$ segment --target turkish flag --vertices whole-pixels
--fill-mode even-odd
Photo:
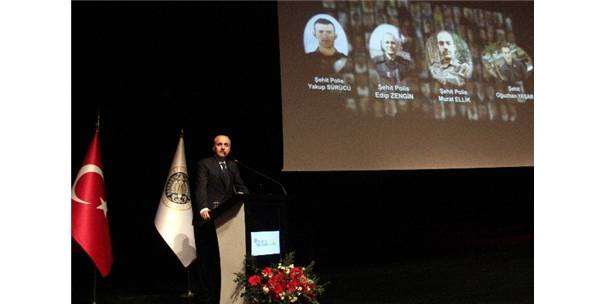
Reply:
[[[107,214],[107,206],[101,160],[100,151],[99,132],[98,128],[90,145],[82,166],[78,173],[73,185],[71,197],[72,213],[72,236],[92,260],[104,278],[109,274],[113,261],[111,244]]]

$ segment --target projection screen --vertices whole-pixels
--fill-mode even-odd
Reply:
[[[307,2],[282,1],[278,5],[283,125],[284,171],[320,171],[381,170],[529,166],[533,166],[533,3],[520,1],[489,2],[341,1],[325,1]]]

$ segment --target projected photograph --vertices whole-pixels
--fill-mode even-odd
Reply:
[[[370,36],[369,51],[375,69],[380,79],[380,84],[399,84],[403,83],[405,77],[412,69],[412,59],[410,53],[404,50],[402,45],[407,40],[400,32],[396,26],[388,24],[381,24],[374,30]]]
[[[453,85],[460,86],[464,85],[466,80],[471,78],[473,66],[468,45],[458,35],[447,31],[441,31],[428,38],[426,43],[428,67],[433,78],[444,85],[448,84]]]
[[[482,53],[482,62],[486,70],[490,76],[498,80],[509,83],[513,83],[523,81],[529,77],[533,69],[532,61],[525,51],[514,44],[515,43],[497,43],[487,46]]]
[[[341,71],[347,62],[348,46],[347,36],[339,22],[332,16],[325,14],[318,14],[310,19],[307,23],[304,30],[304,45],[307,67],[311,69],[319,76],[325,76],[332,75]]]

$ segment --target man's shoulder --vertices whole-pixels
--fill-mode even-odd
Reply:
[[[317,57],[318,55],[322,55],[318,49],[317,49],[313,51],[305,54],[305,56],[309,58],[310,57]]]
[[[395,62],[401,65],[406,65],[410,64],[410,60],[409,60],[405,58],[400,55],[396,55],[398,56],[395,56]]]
[[[377,64],[378,64],[382,63],[386,61],[386,57],[383,55],[378,55],[373,57],[372,58],[373,62]]]
[[[523,60],[515,58],[512,61],[513,65],[524,66],[525,68],[526,64]]]
[[[347,57],[347,55],[343,53],[342,53],[337,50],[335,53],[339,59],[340,58]]]
[[[215,160],[215,158],[213,157],[206,157],[198,160],[198,164],[209,164],[214,162]]]

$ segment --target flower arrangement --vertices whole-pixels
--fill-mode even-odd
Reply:
[[[245,303],[250,304],[319,304],[318,297],[323,293],[325,284],[319,284],[319,279],[313,272],[313,262],[306,267],[294,266],[294,253],[290,253],[276,265],[260,269],[248,261],[245,262],[249,275],[245,273],[235,273],[236,277],[234,280],[237,284]]]

